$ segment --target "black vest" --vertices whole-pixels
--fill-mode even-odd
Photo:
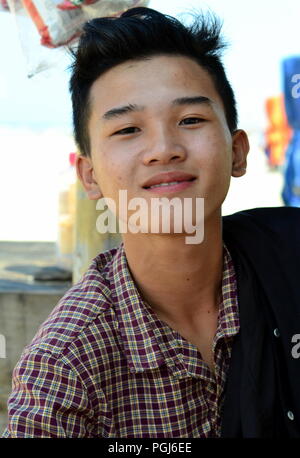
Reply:
[[[258,208],[223,217],[223,239],[231,254],[237,275],[238,298],[240,321],[240,331],[234,340],[231,360],[225,390],[225,400],[222,414],[222,437],[300,437],[300,345],[297,353],[297,333],[300,341],[300,208],[280,207],[278,208]]]

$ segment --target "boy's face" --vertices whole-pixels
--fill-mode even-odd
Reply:
[[[135,197],[142,197],[149,201],[153,197],[204,197],[205,218],[220,214],[220,208],[228,191],[231,176],[240,176],[245,173],[246,159],[249,147],[246,132],[239,130],[232,136],[227,125],[222,101],[216,90],[209,74],[192,59],[180,56],[168,56],[162,55],[139,61],[128,61],[113,68],[98,78],[92,86],[90,94],[91,106],[91,114],[89,122],[89,132],[91,148],[91,158],[80,157],[77,161],[77,171],[90,199],[98,199],[103,196],[112,198],[117,204],[119,190],[127,190],[128,200]],[[173,171],[186,173],[195,179],[185,184],[150,188],[145,188],[145,182],[159,174]]]

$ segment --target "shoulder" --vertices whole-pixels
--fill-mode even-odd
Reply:
[[[236,230],[243,229],[250,232],[256,231],[261,232],[269,231],[269,233],[278,233],[278,235],[293,234],[296,236],[300,237],[300,208],[292,207],[270,207],[266,208],[255,208],[242,211],[229,215],[223,217],[223,223],[225,231],[233,232]]]
[[[96,256],[81,280],[71,287],[60,300],[54,308],[49,316],[42,324],[30,344],[25,347],[23,355],[36,351],[43,351],[51,354],[52,356],[57,357],[67,352],[69,347],[77,341],[84,341],[88,342],[88,337],[91,333],[91,328],[97,328],[101,336],[101,327],[107,329],[107,323],[113,328],[113,322],[112,315],[114,315],[112,293],[112,286],[110,280],[112,267],[118,248],[114,248]]]
[[[268,208],[257,208],[243,211],[223,217],[223,239],[235,261],[235,266],[241,261],[241,257],[248,258],[252,263],[256,270],[259,264],[263,265],[264,262],[271,263],[276,261],[278,265],[283,265],[291,271],[300,260],[300,208],[292,207],[272,207]]]

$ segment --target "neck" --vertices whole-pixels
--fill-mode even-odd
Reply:
[[[209,313],[216,313],[219,307],[222,281],[223,262],[222,221],[220,215],[218,221],[213,224],[206,223],[203,243],[193,245],[186,244],[183,234],[127,234],[123,238],[125,251],[129,267],[136,284],[143,297],[156,313],[162,318],[170,322],[190,324],[203,318]]]

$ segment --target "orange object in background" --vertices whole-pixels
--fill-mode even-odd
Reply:
[[[266,111],[269,121],[269,125],[265,132],[266,142],[266,149],[268,156],[269,165],[274,168],[282,165],[285,158],[285,153],[292,135],[292,130],[288,123],[285,108],[283,95],[271,97],[266,100]]]

